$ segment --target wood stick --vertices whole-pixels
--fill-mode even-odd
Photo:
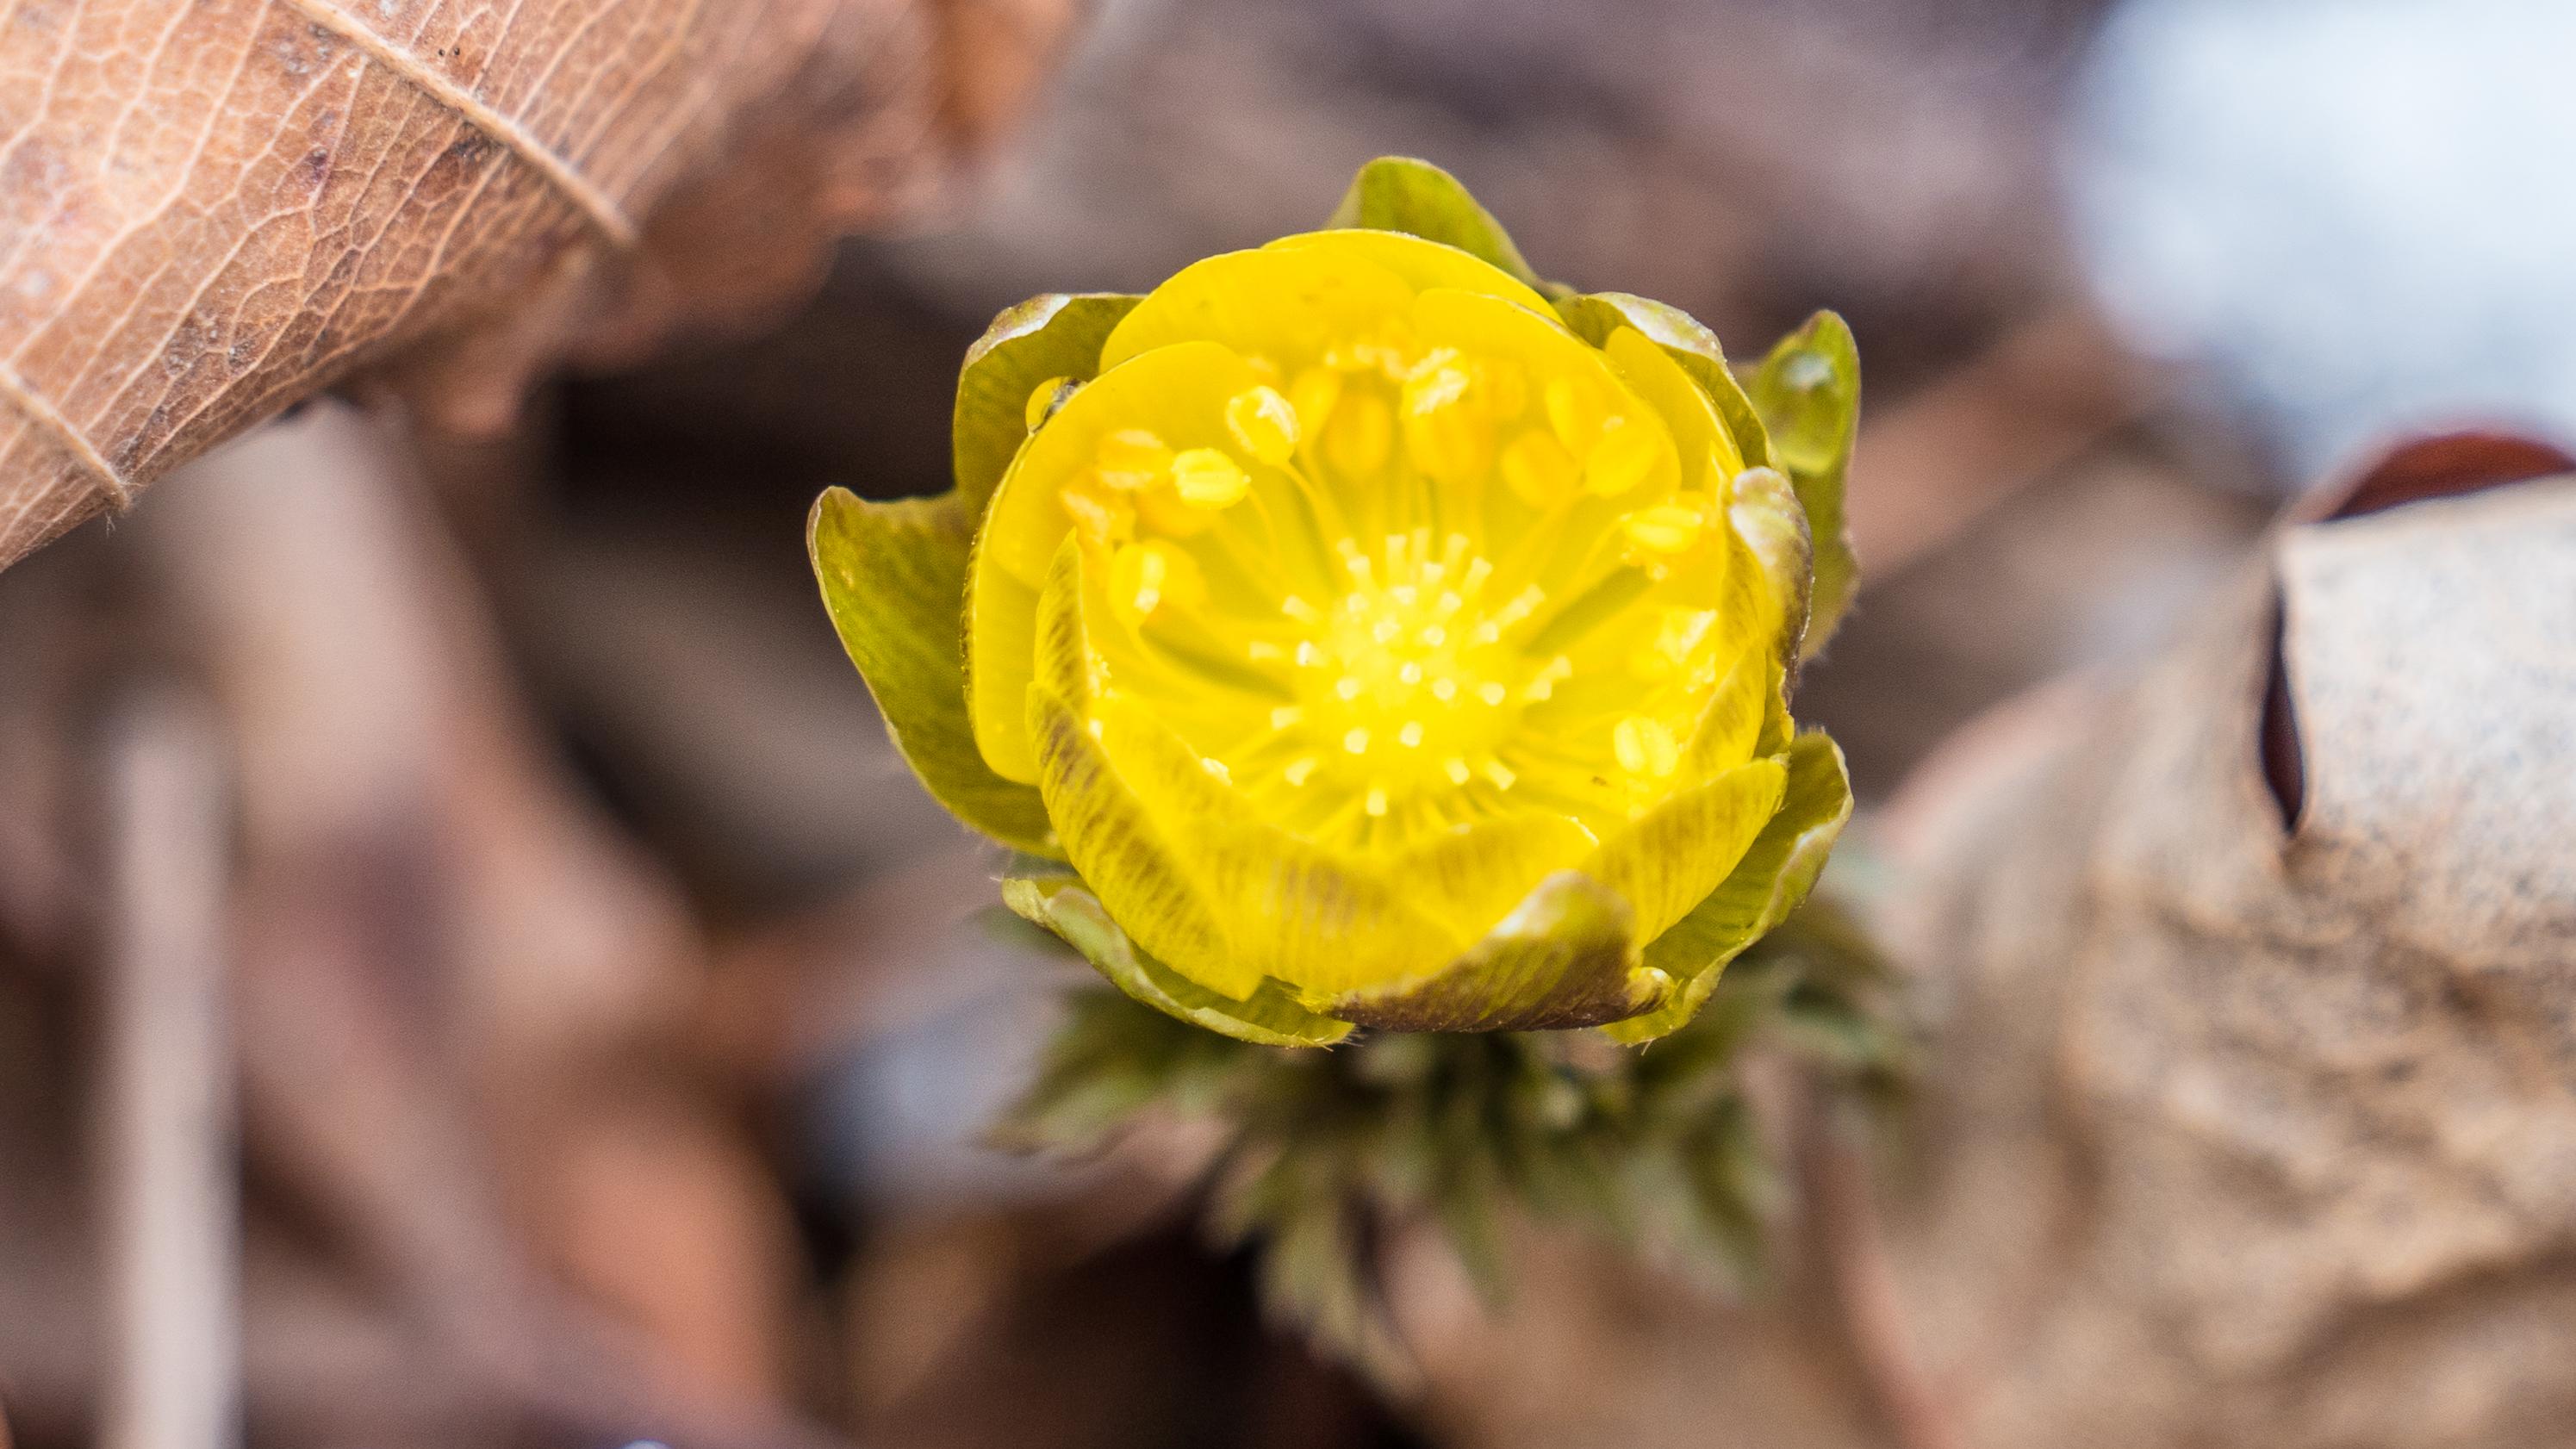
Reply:
[[[111,835],[99,1164],[112,1321],[102,1443],[110,1449],[226,1449],[240,1440],[240,1209],[224,925],[229,831],[220,743],[205,708],[170,686],[156,686],[125,699],[109,724],[105,783]]]

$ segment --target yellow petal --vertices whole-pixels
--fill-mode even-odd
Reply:
[[[1652,940],[1722,883],[1780,805],[1786,775],[1781,761],[1762,758],[1721,774],[1707,783],[1674,795],[1613,836],[1579,869],[1621,893],[1634,912],[1640,938]]]

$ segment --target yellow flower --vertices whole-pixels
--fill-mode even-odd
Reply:
[[[1785,686],[1850,579],[1838,510],[1858,386],[1848,333],[1827,313],[1788,340],[1743,391],[1705,329],[1661,303],[1547,287],[1455,181],[1423,163],[1389,159],[1365,168],[1330,229],[1200,261],[1143,297],[1045,297],[1006,314],[968,356],[957,411],[958,492],[938,500],[870,505],[837,490],[818,503],[811,542],[828,606],[907,756],[938,798],[972,824],[1038,858],[1005,885],[1011,906],[1061,934],[1130,993],[1186,1019],[1259,1042],[1325,1044],[1359,1025],[1440,1031],[1601,1025],[1639,1041],[1687,1021],[1726,964],[1803,895],[1850,808],[1839,753],[1821,735],[1793,736]]]

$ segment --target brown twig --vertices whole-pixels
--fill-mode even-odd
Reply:
[[[234,1074],[224,943],[228,825],[223,765],[214,725],[199,702],[163,687],[130,698],[111,722],[106,768],[111,846],[100,1167],[114,1325],[102,1442],[112,1449],[217,1449],[238,1442],[240,1402],[240,1212],[235,1161]]]

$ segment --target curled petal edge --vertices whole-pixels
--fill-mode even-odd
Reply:
[[[969,349],[960,372],[953,416],[952,451],[955,484],[970,523],[979,518],[1029,431],[1027,407],[1031,391],[1049,378],[1061,377],[1079,383],[1096,377],[1103,341],[1141,298],[1131,294],[1044,294],[1004,310]]]
[[[835,487],[819,497],[808,519],[808,549],[824,604],[846,651],[874,697],[895,746],[935,800],[968,826],[1031,855],[1062,857],[1038,790],[994,774],[976,746],[967,714],[959,626],[974,525],[957,495],[874,503]]]
[[[1183,1021],[1253,1044],[1290,1048],[1330,1046],[1349,1037],[1355,1026],[1309,1011],[1274,981],[1265,981],[1247,1000],[1231,1000],[1188,979],[1137,947],[1078,878],[1067,875],[1007,877],[1003,883],[1003,900],[1011,910],[1068,942],[1110,982],[1136,1000]]]
[[[1604,292],[1565,297],[1556,302],[1557,310],[1570,329],[1596,347],[1606,347],[1611,334],[1623,326],[1633,328],[1671,357],[1707,396],[1732,435],[1746,466],[1768,466],[1772,461],[1769,436],[1757,409],[1729,366],[1714,332],[1679,308],[1633,294]]]
[[[1634,1044],[1664,1036],[1688,1022],[1706,1004],[1728,962],[1782,921],[1807,896],[1853,808],[1841,749],[1820,732],[1790,740],[1786,748],[1788,779],[1782,806],[1724,882],[1689,913],[1646,947],[1643,961],[1677,980],[1674,996],[1655,1010],[1602,1028],[1614,1040]]]

